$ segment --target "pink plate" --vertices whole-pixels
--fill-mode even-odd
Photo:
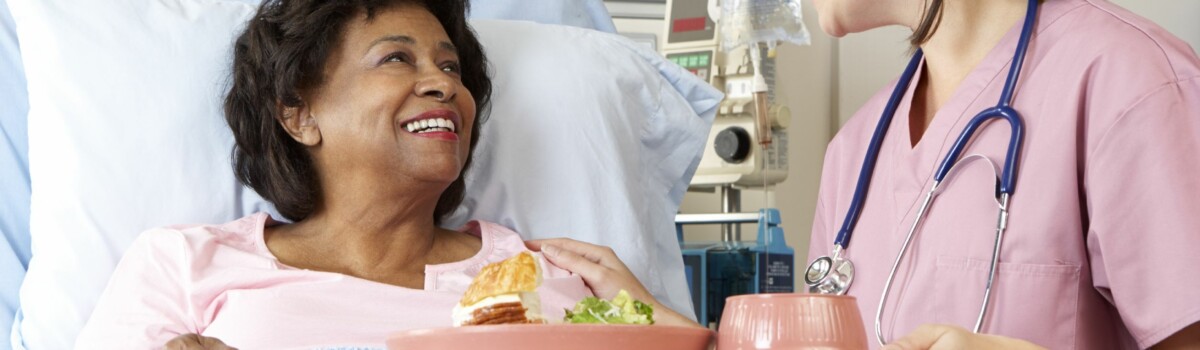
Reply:
[[[411,330],[392,335],[387,341],[388,349],[394,350],[407,349],[477,349],[500,350],[556,349],[591,350],[608,350],[621,349],[625,350],[654,349],[704,350],[708,348],[714,332],[707,329],[670,326],[555,324],[543,325],[503,325]]]

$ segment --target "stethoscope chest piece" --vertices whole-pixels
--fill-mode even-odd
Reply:
[[[823,256],[813,261],[808,267],[804,276],[805,282],[810,293],[835,295],[846,295],[854,275],[854,267],[850,260],[841,257],[836,251],[833,256]]]

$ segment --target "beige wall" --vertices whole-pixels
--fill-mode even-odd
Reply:
[[[821,32],[810,5],[805,7],[805,18],[814,38],[811,46],[800,47],[788,45],[782,47],[777,58],[777,95],[780,101],[790,107],[793,117],[789,135],[790,166],[788,180],[774,187],[770,205],[780,209],[788,244],[796,248],[797,277],[809,260],[806,256],[825,146],[836,131],[862,104],[886,84],[898,76],[907,60],[909,30],[899,27],[884,28],[835,40]],[[1196,48],[1200,48],[1200,0],[1115,0],[1114,2],[1155,21]],[[719,197],[714,193],[688,192],[680,209],[685,213],[705,213],[718,212],[720,208]],[[634,20],[617,18],[616,23],[619,29],[634,28],[639,31],[662,27],[662,20]],[[687,240],[719,240],[717,227],[688,229]],[[748,190],[743,193],[743,208],[760,208],[763,204],[761,191]],[[753,239],[753,227],[744,227],[744,239]]]

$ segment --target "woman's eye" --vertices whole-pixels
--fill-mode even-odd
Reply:
[[[458,74],[461,73],[461,68],[459,64],[455,62],[453,63],[449,63],[445,64],[442,68],[442,71],[450,73]]]
[[[393,62],[411,62],[410,58],[406,54],[402,53],[394,53],[385,57],[383,61],[384,63]]]

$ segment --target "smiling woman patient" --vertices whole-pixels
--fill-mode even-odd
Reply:
[[[463,197],[463,179],[492,90],[483,50],[466,22],[464,0],[357,1],[277,0],[264,3],[235,44],[231,87],[225,99],[225,115],[236,141],[233,159],[237,177],[268,200],[292,223],[285,224],[261,213],[221,225],[179,226],[149,230],[135,241],[119,265],[76,346],[87,349],[203,348],[338,348],[381,347],[388,334],[406,329],[451,326],[451,311],[477,272],[485,265],[529,250],[518,234],[492,223],[472,222],[460,231],[439,228],[439,220],[456,209]],[[545,282],[540,290],[546,310],[563,310],[589,294],[611,299],[622,289],[654,306],[660,324],[695,325],[657,302],[608,248],[565,239],[527,243],[546,254]]]

